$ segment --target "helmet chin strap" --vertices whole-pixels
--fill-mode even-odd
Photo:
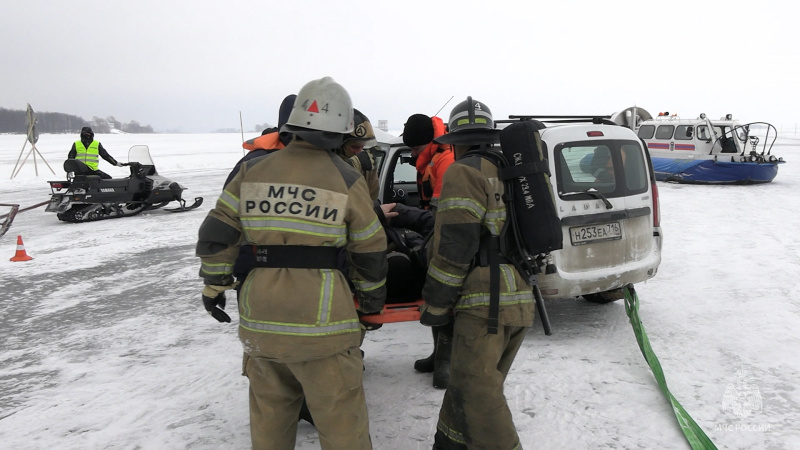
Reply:
[[[323,131],[313,130],[296,129],[292,131],[295,135],[317,147],[327,150],[332,150],[340,147],[343,141],[344,135],[340,133],[327,132]]]

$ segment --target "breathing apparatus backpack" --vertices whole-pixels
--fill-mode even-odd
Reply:
[[[544,156],[541,139],[538,131],[545,126],[539,122],[532,119],[508,125],[499,133],[501,150],[480,150],[479,154],[497,166],[499,176],[504,185],[503,200],[506,206],[506,221],[498,237],[488,237],[489,242],[482,243],[481,248],[488,249],[488,264],[490,268],[490,316],[489,333],[496,333],[499,304],[499,258],[504,258],[513,264],[533,288],[537,307],[546,335],[552,334],[541,294],[535,280],[544,267],[547,274],[556,269],[550,262],[550,252],[563,248],[563,236],[561,224],[555,207],[548,163]]]
[[[499,133],[500,151],[492,150],[482,150],[479,155],[489,160],[498,167],[499,178],[504,182],[505,193],[503,199],[506,206],[506,222],[499,236],[500,253],[512,262],[521,273],[528,278],[528,283],[534,285],[536,276],[545,265],[548,272],[556,269],[552,265],[548,265],[549,252],[563,248],[563,235],[561,225],[554,202],[548,162],[545,158],[538,130],[545,127],[539,122],[532,119],[510,125]]]

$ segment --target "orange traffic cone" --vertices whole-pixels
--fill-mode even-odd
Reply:
[[[17,246],[16,253],[14,257],[10,258],[10,260],[15,262],[20,261],[28,261],[33,259],[31,256],[27,255],[26,251],[25,251],[21,235],[18,235],[17,242]]]

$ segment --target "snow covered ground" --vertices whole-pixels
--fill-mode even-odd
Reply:
[[[147,143],[160,174],[186,185],[185,199],[203,196],[206,202],[196,211],[178,214],[158,210],[128,218],[81,224],[65,224],[42,208],[18,214],[9,232],[0,239],[0,284],[4,307],[0,319],[0,447],[10,449],[181,449],[249,449],[247,382],[241,374],[241,351],[234,324],[219,324],[204,311],[200,301],[199,260],[193,256],[198,227],[214,203],[230,167],[242,156],[240,134],[164,135],[107,134],[97,137],[115,158],[125,161],[129,146]],[[756,186],[689,186],[659,183],[664,234],[663,260],[657,277],[636,287],[641,301],[640,315],[673,394],[720,448],[800,449],[800,300],[800,245],[798,195],[800,184],[800,138],[788,135],[774,151],[787,160],[773,183]],[[538,322],[531,329],[506,382],[506,394],[524,447],[545,449],[652,448],[689,448],[638,347],[621,301],[602,306],[573,298],[547,302],[554,335],[545,337]],[[368,334],[364,345],[366,370],[364,377],[375,449],[430,449],[443,392],[432,388],[430,375],[414,372],[413,361],[430,353],[430,331],[417,323],[390,324]],[[38,159],[38,177],[29,158],[17,178],[9,179],[24,142],[22,135],[1,135],[0,140],[0,203],[16,203],[26,207],[49,199],[47,180],[63,179],[61,165],[75,135],[43,135],[36,146],[57,175]],[[740,397],[761,397],[760,409],[734,409],[722,405],[726,390]],[[314,428],[302,421],[298,429],[297,449],[320,448]],[[11,263],[19,234],[32,261]],[[101,163],[101,170],[123,177],[128,170]]]

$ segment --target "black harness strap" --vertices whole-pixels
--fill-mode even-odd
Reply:
[[[337,269],[338,254],[340,249],[335,247],[308,246],[290,245],[266,245],[264,246],[252,246],[255,259],[255,267],[266,268],[297,268],[320,269]]]
[[[499,255],[499,238],[496,236],[491,236],[489,240],[489,245],[490,289],[489,318],[488,316],[488,334],[498,334],[499,303],[500,280]]]
[[[500,264],[511,264],[511,261],[500,253],[500,237],[485,233],[481,238],[481,243],[479,249],[476,265],[483,267],[489,267],[489,306],[488,329],[488,334],[497,334],[499,323],[500,269]]]

